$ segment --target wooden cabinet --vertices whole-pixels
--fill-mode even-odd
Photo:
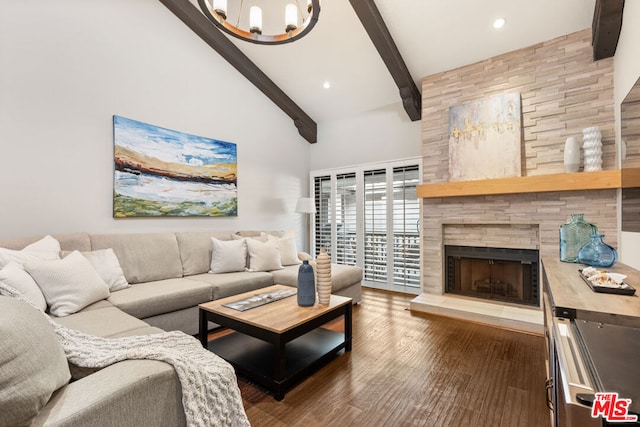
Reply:
[[[601,418],[592,418],[590,407],[583,405],[577,397],[581,394],[593,394],[595,388],[587,358],[583,357],[575,335],[575,322],[587,321],[636,328],[640,328],[640,297],[594,293],[580,277],[578,271],[583,265],[561,262],[554,257],[543,257],[543,288],[544,322],[547,353],[547,392],[548,404],[551,410],[552,426],[565,427],[602,425]],[[631,284],[640,284],[640,271],[619,263],[609,270],[628,275],[627,282]]]

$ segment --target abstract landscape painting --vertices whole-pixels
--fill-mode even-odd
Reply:
[[[237,216],[237,151],[236,144],[188,134],[155,126],[114,115],[114,191],[113,214],[115,218],[173,216]]]
[[[487,179],[521,176],[521,148],[522,140],[521,117],[521,102],[520,93],[515,92],[498,95],[478,101],[452,106],[449,110],[449,181],[457,181]]]

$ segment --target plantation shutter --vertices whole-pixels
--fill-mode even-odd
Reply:
[[[314,179],[314,197],[316,209],[314,228],[314,238],[315,256],[319,254],[322,247],[326,248],[328,253],[331,253],[331,212],[330,208],[331,196],[331,176],[321,176]]]
[[[356,252],[357,248],[356,241],[357,228],[356,219],[357,204],[356,197],[356,173],[348,173],[336,175],[336,222],[337,226],[336,241],[336,262],[341,264],[350,265],[356,265]]]
[[[378,169],[376,170],[364,171],[364,279],[369,281],[378,282],[387,282],[387,240],[386,169]]]
[[[420,288],[420,239],[419,234],[420,204],[416,194],[416,188],[419,181],[419,169],[418,165],[393,168],[393,285]]]

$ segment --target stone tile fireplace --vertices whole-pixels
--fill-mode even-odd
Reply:
[[[422,116],[423,186],[458,184],[453,192],[423,195],[422,232],[422,294],[413,300],[411,309],[458,317],[534,332],[542,332],[542,315],[538,291],[537,304],[515,305],[510,301],[472,298],[467,295],[445,293],[446,273],[445,246],[538,250],[540,255],[559,256],[559,228],[574,213],[584,213],[586,220],[597,225],[609,244],[617,247],[618,189],[605,186],[581,185],[582,180],[590,181],[589,173],[564,174],[563,159],[564,141],[570,136],[581,138],[581,129],[598,125],[602,131],[604,171],[616,169],[616,154],[613,107],[613,62],[608,59],[593,62],[590,30],[585,30],[456,69],[425,77],[422,82],[423,109]],[[521,96],[522,126],[522,176],[510,180],[492,180],[449,183],[449,107],[509,92],[519,92]],[[552,176],[538,191],[527,188],[530,181]]]
[[[446,294],[446,265],[445,246],[518,249],[533,250],[543,254],[559,255],[559,227],[566,222],[572,213],[584,213],[587,220],[598,225],[610,244],[617,246],[616,226],[617,222],[616,190],[594,190],[590,191],[545,192],[541,193],[429,198],[423,199],[423,293],[412,302],[412,309],[474,320],[537,333],[542,330],[542,314],[540,310],[540,291],[535,304],[524,306],[505,301],[478,299],[470,300],[468,296]],[[538,278],[541,273],[538,264]],[[504,315],[505,307],[510,307]]]

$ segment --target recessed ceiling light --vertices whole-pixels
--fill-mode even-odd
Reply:
[[[495,29],[500,29],[505,25],[506,21],[504,18],[497,18],[493,23],[494,30]]]
[[[331,87],[331,83],[329,81],[325,81],[323,84],[323,88],[328,89]]]

